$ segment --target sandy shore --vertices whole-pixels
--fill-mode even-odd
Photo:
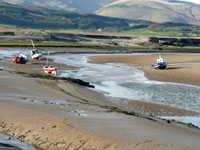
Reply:
[[[126,56],[110,56],[106,57],[102,56],[91,57],[89,61],[93,63],[123,63],[127,64],[132,65],[145,72],[145,76],[149,78],[150,80],[154,80],[168,82],[182,83],[187,84],[196,85],[200,85],[200,75],[199,64],[190,64],[193,63],[200,63],[200,54],[162,54],[163,57],[167,60],[169,64],[166,70],[156,70],[151,67],[152,64],[156,63],[156,59],[160,56],[157,54],[153,55],[137,56],[130,56],[132,55]],[[184,64],[187,63],[189,64]]]
[[[199,150],[200,132],[198,128],[191,128],[186,125],[154,118],[147,115],[154,112],[156,114],[160,112],[159,109],[166,109],[167,112],[195,115],[195,112],[187,111],[170,107],[148,103],[135,102],[134,106],[138,111],[142,108],[149,111],[149,113],[140,112],[140,114],[125,111],[121,105],[114,102],[101,94],[80,85],[61,80],[52,80],[36,78],[24,77],[15,72],[22,71],[26,73],[42,73],[41,68],[45,62],[41,61],[40,62],[34,61],[26,65],[12,64],[9,58],[1,60],[0,81],[0,131],[9,135],[17,137],[20,140],[45,150],[72,150],[76,149],[85,150],[89,150],[93,149],[100,150],[157,150],[169,150],[174,149],[179,150],[188,149]],[[113,57],[105,57],[104,62],[101,57],[90,58],[97,63],[106,63],[108,58],[110,62],[114,61],[123,63],[123,59],[120,55],[118,61]],[[139,57],[135,60],[135,64],[130,61],[132,65],[144,66],[148,65],[148,61],[143,64],[139,64]],[[58,64],[62,69],[72,69],[71,67]],[[148,71],[156,71],[149,69],[144,69]],[[180,69],[173,69],[178,72]],[[146,60],[145,56],[140,56]],[[153,111],[156,107],[158,111]],[[193,81],[187,81],[188,83]],[[154,56],[149,56],[153,58]]]

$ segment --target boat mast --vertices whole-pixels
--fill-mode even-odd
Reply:
[[[47,67],[48,65],[48,64],[49,52],[48,52],[46,64]]]
[[[34,51],[35,47],[33,40],[31,40],[33,48]]]

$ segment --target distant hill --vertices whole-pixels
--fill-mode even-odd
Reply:
[[[2,3],[0,3],[0,24],[14,25],[15,26],[19,27],[40,28],[67,29],[93,29],[95,30],[100,28],[103,30],[113,31],[129,29],[130,28],[130,24],[135,23],[138,25],[147,25],[152,24],[149,22],[141,21],[115,18],[99,16],[98,15],[88,14],[69,12],[65,11],[53,10],[40,7],[22,7],[17,5]]]
[[[181,1],[175,0],[119,0],[117,1],[109,4],[97,11],[96,10],[96,14],[106,16],[123,18],[132,19],[137,19],[150,21],[157,22],[161,23],[166,22],[182,23],[187,24],[187,23],[192,24],[200,24],[200,5],[188,2]]]
[[[4,2],[8,3],[15,4],[22,6],[36,6],[48,8],[53,9],[61,10],[65,10],[77,12],[92,13],[93,13],[97,10],[101,8],[105,5],[112,2],[117,1],[115,0],[0,0],[0,2]]]
[[[196,26],[188,25],[177,23],[157,23],[148,21],[124,19],[108,17],[84,13],[79,13],[64,11],[49,9],[41,7],[34,7],[28,6],[24,7],[16,5],[4,3],[0,3],[0,26],[14,26],[22,28],[50,29],[61,30],[59,29],[74,30],[87,30],[94,31],[119,32],[123,32],[136,34],[149,35],[155,35],[178,36],[196,36],[200,35],[200,31],[199,30],[200,26]]]

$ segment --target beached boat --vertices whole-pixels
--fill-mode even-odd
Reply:
[[[157,63],[151,66],[154,67],[156,69],[166,69],[167,65],[168,64],[166,60],[160,56],[159,57],[157,60]]]
[[[28,60],[27,56],[23,54],[19,54],[18,56],[13,56],[12,59],[14,63],[26,64],[28,61]]]
[[[53,66],[49,65],[48,65],[49,51],[48,54],[47,59],[46,66],[43,67],[44,72],[48,74],[51,74],[56,75],[57,73],[57,68]]]
[[[33,50],[31,52],[31,58],[34,59],[40,59],[42,56],[42,52],[36,48],[35,47],[34,42],[31,40],[33,46]]]

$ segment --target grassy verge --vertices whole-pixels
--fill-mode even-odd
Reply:
[[[155,31],[145,28],[142,29],[138,29],[123,31],[122,33],[130,34],[141,35],[156,36],[160,36],[175,37],[181,37],[186,35],[181,31],[179,30],[160,31]],[[196,34],[192,32],[188,33],[187,32],[187,36],[195,36]]]
[[[141,49],[143,52],[154,52],[152,51],[158,52],[156,51],[163,52],[189,52],[200,53],[200,47],[189,47],[171,46],[166,46],[152,45],[134,46],[122,46],[104,45],[90,44],[72,43],[35,43],[35,46],[38,47],[44,47],[61,48],[69,47],[86,48],[103,49],[116,50],[120,50],[119,53],[127,52],[125,51],[127,50],[132,50],[132,53],[133,52],[139,50],[140,53]],[[0,47],[23,47],[27,48],[28,47],[32,47],[32,45],[31,43],[27,43],[17,42],[16,43],[12,42],[1,42],[0,45]]]
[[[5,28],[15,28],[17,27],[13,25],[1,24],[0,23],[0,27]]]
[[[35,43],[35,46],[38,47],[56,47],[54,48],[71,47],[90,48],[108,49],[130,49],[128,48],[137,49],[142,49],[144,48],[140,46],[136,46],[126,47],[122,46],[106,45],[90,44],[73,43]],[[0,47],[32,47],[32,44],[31,43],[15,42],[0,42]]]
[[[70,43],[35,43],[35,46],[38,47],[100,47],[104,45],[85,44],[84,44],[74,43],[76,44]],[[4,47],[2,46],[7,46],[12,47],[14,46],[19,47],[17,46],[22,47],[32,46],[32,44],[31,43],[15,42],[2,42],[1,41],[0,46]]]

